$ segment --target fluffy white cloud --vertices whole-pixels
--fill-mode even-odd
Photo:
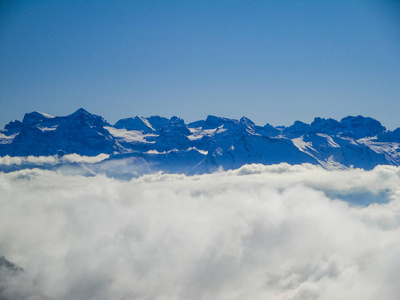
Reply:
[[[0,165],[8,166],[11,165],[33,164],[40,165],[55,165],[61,163],[72,163],[77,162],[96,163],[102,161],[111,155],[105,154],[100,154],[96,156],[82,156],[78,154],[68,154],[61,157],[57,155],[51,156],[31,156],[21,157],[15,156],[17,157],[6,156],[0,157]]]
[[[198,176],[170,175],[161,173],[143,176],[129,181],[121,181],[101,176],[90,177],[70,176],[43,170],[26,170],[0,175],[0,253],[25,269],[21,276],[5,276],[3,295],[10,298],[53,299],[329,299],[397,299],[400,289],[397,279],[400,273],[400,168],[383,166],[367,172],[362,170],[328,171],[311,165],[293,166],[282,164],[274,166],[250,165],[238,170]],[[371,205],[353,205],[358,201],[364,204],[374,201]],[[339,198],[353,201],[348,203]]]

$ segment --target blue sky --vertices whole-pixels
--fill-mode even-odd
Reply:
[[[205,118],[209,114],[235,118],[247,116],[257,124],[290,125],[296,120],[310,123],[316,116],[336,119],[359,114],[376,118],[389,129],[400,127],[400,1],[235,1],[49,1],[17,1],[0,1],[0,128],[13,119],[22,119],[24,113],[36,110],[55,115],[67,115],[82,107],[93,113],[102,115],[112,124],[119,119],[137,115],[181,116],[187,122]]]

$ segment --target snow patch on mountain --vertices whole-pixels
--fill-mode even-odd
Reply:
[[[309,149],[316,151],[312,148],[312,143],[310,142],[305,142],[303,136],[300,137],[291,139],[294,145],[301,151],[305,153],[309,154],[309,150],[308,152]]]
[[[151,137],[155,137],[158,135],[152,134],[143,134],[143,132],[142,131],[134,130],[118,129],[110,126],[105,126],[104,128],[113,136],[119,141],[122,141],[128,143],[136,142],[143,143],[154,143],[154,141],[149,141],[145,138]]]

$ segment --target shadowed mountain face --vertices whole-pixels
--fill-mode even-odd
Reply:
[[[191,174],[212,172],[219,169],[236,169],[245,164],[259,163],[264,164],[274,164],[285,162],[292,164],[308,163],[321,165],[327,168],[344,168],[353,167],[371,169],[380,164],[400,165],[400,128],[393,131],[386,130],[379,121],[363,116],[349,116],[340,120],[316,118],[310,125],[296,120],[290,127],[275,127],[269,124],[258,126],[246,117],[237,120],[209,115],[206,119],[187,124],[178,117],[166,118],[158,116],[124,118],[112,125],[100,116],[94,115],[81,108],[71,115],[55,117],[39,112],[26,113],[22,121],[11,121],[0,133],[0,156],[43,156],[73,154],[93,156],[105,153],[111,156],[107,160],[97,164],[94,169],[100,165],[114,161],[128,160],[132,166],[141,166],[145,172],[161,171]],[[7,171],[11,168],[0,165],[0,170]]]

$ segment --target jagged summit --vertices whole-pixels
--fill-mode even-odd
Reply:
[[[348,116],[339,121],[316,117],[310,125],[297,120],[289,127],[280,126],[274,127],[268,123],[264,126],[259,126],[245,116],[238,120],[210,115],[204,119],[187,124],[181,118],[174,116],[170,119],[159,116],[144,117],[138,116],[122,119],[111,125],[102,117],[91,113],[81,108],[69,115],[55,117],[39,112],[26,113],[22,121],[9,122],[0,133],[0,156],[52,155],[76,153],[82,155],[94,156],[103,153],[111,155],[109,160],[134,159],[133,167],[141,166],[143,170],[177,172],[191,174],[209,172],[219,169],[234,169],[246,164],[254,163],[271,164],[283,162],[294,164],[305,162],[329,167],[342,168],[357,167],[370,169],[379,164],[400,164],[400,128],[390,132],[378,121],[372,118],[360,116]]]
[[[325,119],[318,117],[316,117],[312,123],[310,125],[310,130],[313,132],[317,133],[317,132],[329,134],[335,133],[336,134],[343,130],[344,126],[339,122],[336,120],[329,118],[330,119]]]
[[[25,124],[29,124],[33,125],[54,118],[53,116],[43,113],[41,112],[36,111],[29,113],[25,114],[25,115],[22,122]]]
[[[65,117],[70,118],[85,118],[100,117],[98,116],[97,116],[88,112],[88,111],[82,108],[79,109],[71,114]]]
[[[115,140],[104,127],[110,125],[102,117],[92,114],[82,108],[67,116],[59,117],[55,117],[39,112],[26,113],[22,123],[12,122],[6,125],[3,135],[8,133],[11,127],[16,135],[0,143],[8,145],[3,147],[0,146],[0,155],[22,156],[35,155],[53,155],[59,153],[73,153],[89,155],[96,155],[100,152],[105,153],[114,153],[114,150],[119,151],[123,151],[123,149]]]
[[[86,115],[90,115],[90,113],[86,110],[83,108],[79,108],[79,109],[70,115],[71,116],[84,114]]]
[[[386,127],[382,126],[380,122],[374,119],[369,117],[364,117],[360,115],[353,117],[355,116],[350,116],[343,118],[340,122],[347,131],[349,136],[357,138],[370,137],[375,136],[382,133],[386,131]]]
[[[89,112],[82,108],[79,109],[73,113],[65,117],[61,117],[61,118],[68,119],[73,119],[78,120],[81,122],[89,124],[95,126],[106,126],[110,125],[103,117],[93,114],[89,113]]]
[[[156,132],[156,131],[146,118],[137,116],[135,117],[127,118],[119,120],[119,121],[114,124],[114,127],[118,129],[134,130],[138,130],[144,132],[142,133],[147,133]]]

